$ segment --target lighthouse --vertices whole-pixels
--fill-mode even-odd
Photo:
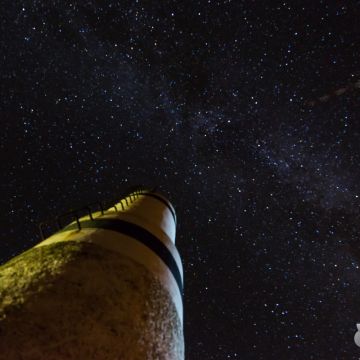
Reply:
[[[106,360],[159,359],[180,360],[184,358],[183,317],[183,271],[180,257],[175,245],[177,215],[169,200],[156,191],[144,189],[133,190],[108,208],[89,206],[82,210],[70,212],[64,217],[57,217],[58,231],[46,238],[44,226],[40,226],[44,241],[0,266],[0,359],[14,360],[91,359]]]

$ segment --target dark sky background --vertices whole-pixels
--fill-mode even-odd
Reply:
[[[360,351],[352,341],[360,315],[360,168],[359,82],[360,78],[360,1],[121,1],[17,1],[3,0],[1,4],[0,53],[0,187],[1,230],[0,263],[39,242],[37,224],[45,219],[97,200],[112,200],[133,184],[158,185],[175,205],[179,221],[177,243],[185,267],[185,325],[186,359],[359,359]],[[337,89],[345,89],[341,96]]]

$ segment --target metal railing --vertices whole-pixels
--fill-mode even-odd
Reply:
[[[76,222],[79,230],[81,230],[81,225],[80,218],[87,214],[92,222],[94,219],[93,212],[100,211],[103,216],[106,211],[105,209],[113,207],[117,213],[119,211],[116,205],[118,203],[120,203],[122,212],[126,209],[122,201],[125,201],[127,207],[138,199],[142,194],[156,191],[156,188],[146,188],[139,186],[129,188],[123,195],[119,200],[103,202],[97,202],[88,204],[85,206],[75,210],[72,210],[44,221],[39,224],[39,231],[41,240],[45,240],[45,227],[49,228],[52,225],[56,227],[56,231],[55,232],[59,231],[64,227],[63,222],[64,218],[71,219]],[[98,207],[93,211],[94,206]],[[107,207],[106,204],[111,204]]]

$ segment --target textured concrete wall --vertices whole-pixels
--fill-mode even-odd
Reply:
[[[167,359],[172,360],[183,359],[184,355],[182,326],[173,303],[167,292],[155,278],[141,265],[122,255],[89,243],[68,241],[31,249],[0,267],[0,359],[44,360],[61,359],[122,359],[126,360],[139,359]]]

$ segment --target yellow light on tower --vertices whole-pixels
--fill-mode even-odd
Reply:
[[[157,192],[146,190],[136,190],[108,209],[89,213],[85,216],[80,217],[34,247],[0,267],[0,359],[48,360],[55,359],[152,359],[184,359],[182,290],[183,284],[183,271],[180,257],[175,246],[176,218],[174,208],[168,200]]]

